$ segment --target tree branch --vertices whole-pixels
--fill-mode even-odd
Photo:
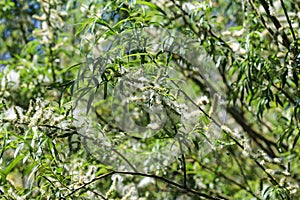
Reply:
[[[226,200],[230,198],[223,195],[217,194],[208,194],[185,187],[184,186],[170,180],[163,177],[151,174],[148,174],[136,172],[113,171],[112,171],[105,174],[101,175],[86,183],[74,190],[64,197],[66,198],[71,196],[77,192],[87,187],[91,184],[97,181],[102,179],[113,175],[114,174],[120,174],[127,175],[140,176],[153,178],[157,180],[159,180],[168,184],[181,190],[198,196],[204,198],[214,200]]]

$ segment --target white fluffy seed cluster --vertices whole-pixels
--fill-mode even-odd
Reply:
[[[37,127],[37,126],[46,124],[51,126],[55,126],[62,123],[63,122],[67,119],[67,114],[69,110],[70,112],[71,106],[67,107],[65,112],[63,115],[55,114],[53,109],[50,105],[49,107],[49,102],[46,102],[41,99],[36,99],[36,101],[30,101],[28,110],[26,112],[20,107],[16,106],[12,108],[5,111],[4,115],[4,119],[5,119],[14,123],[15,122],[22,124],[27,124],[29,128]]]

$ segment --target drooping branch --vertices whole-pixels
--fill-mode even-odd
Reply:
[[[161,176],[156,175],[137,172],[116,171],[115,171],[112,171],[105,174],[99,176],[95,178],[90,181],[85,183],[81,186],[72,191],[68,194],[64,198],[70,197],[81,190],[86,188],[91,184],[97,181],[102,179],[113,175],[116,174],[126,175],[139,176],[152,178],[156,180],[161,181],[173,187],[177,188],[183,192],[187,192],[200,197],[202,198],[214,200],[228,200],[231,198],[224,195],[219,194],[211,192],[208,194],[189,188]]]

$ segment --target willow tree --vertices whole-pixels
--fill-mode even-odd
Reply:
[[[11,1],[2,3],[1,18],[1,100],[1,161],[1,195],[7,199],[17,198],[114,199],[294,199],[299,198],[299,119],[300,115],[299,66],[299,3],[290,1],[247,0],[243,1],[141,1]]]

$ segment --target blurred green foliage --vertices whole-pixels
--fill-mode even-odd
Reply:
[[[151,1],[129,0],[125,1],[41,0],[6,0],[0,2],[0,87],[0,124],[0,196],[4,199],[296,199],[300,198],[299,181],[300,91],[299,87],[300,69],[299,65],[300,57],[299,23],[300,2],[276,0],[212,1]],[[147,27],[153,27],[173,31],[185,36],[183,44],[188,44],[189,39],[197,41],[199,49],[190,49],[195,46],[183,45],[184,56],[174,51],[150,52],[146,42],[135,43],[137,38],[129,38],[110,46],[103,46],[104,42]],[[97,134],[92,132],[92,139],[87,131],[82,135],[80,121],[74,114],[79,97],[87,97],[84,112],[97,114],[92,126],[97,127]],[[122,80],[126,80],[124,87],[137,89],[128,94],[134,97],[128,104],[128,116],[122,116],[122,102],[114,93]],[[159,130],[154,137],[141,134],[145,127],[157,125],[149,123],[154,119],[160,119],[163,123],[158,125]],[[207,53],[197,66],[190,62],[201,48]],[[128,78],[126,74],[144,69],[148,76],[142,76],[140,72]],[[157,103],[157,111],[151,114],[150,107]],[[103,144],[103,150],[95,149],[94,143]],[[131,41],[139,48],[133,49],[127,48]],[[137,129],[129,129],[132,124],[138,125]],[[177,72],[163,71],[168,67]],[[113,60],[111,55],[122,55]],[[108,141],[98,141],[102,139],[102,134]],[[111,159],[115,162],[101,162]],[[172,151],[172,147],[176,147],[178,151]],[[191,87],[186,87],[181,80]]]

